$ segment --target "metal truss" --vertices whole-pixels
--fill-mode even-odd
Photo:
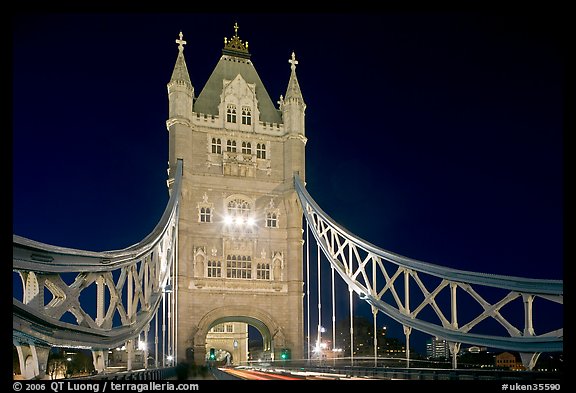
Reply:
[[[21,299],[13,298],[13,340],[20,352],[20,346],[45,347],[89,348],[94,351],[115,348],[131,342],[142,334],[146,343],[151,322],[155,316],[158,325],[158,311],[162,312],[162,329],[173,358],[175,358],[175,315],[176,284],[178,223],[182,172],[182,161],[179,160],[171,188],[171,197],[159,222],[151,233],[140,242],[122,250],[95,252],[52,246],[18,236],[13,235],[13,271],[18,272],[23,283],[23,293]],[[66,313],[70,313],[76,318],[76,324],[61,320]],[[168,332],[166,335],[166,315],[168,315]]]
[[[421,331],[449,342],[454,358],[462,343],[520,352],[523,361],[529,369],[534,365],[541,352],[557,352],[563,350],[563,327],[537,335],[534,328],[535,309],[534,302],[538,297],[539,310],[546,310],[550,302],[563,304],[563,281],[536,279],[489,274],[458,270],[411,259],[379,248],[356,236],[340,226],[323,211],[310,196],[300,178],[295,176],[295,186],[308,225],[321,249],[333,268],[347,284],[349,289],[371,305],[373,312],[382,312],[403,325],[407,340],[412,328]],[[509,321],[505,312],[515,307],[523,312],[523,321]],[[501,328],[502,335],[488,334],[484,331],[490,323]],[[494,292],[499,293],[497,299],[489,298]],[[561,321],[561,315],[555,315],[555,320]],[[487,292],[486,287],[493,287]]]

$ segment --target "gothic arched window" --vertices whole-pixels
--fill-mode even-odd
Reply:
[[[211,208],[209,207],[201,207],[200,212],[200,222],[207,222],[207,223],[211,222]]]
[[[207,277],[221,277],[221,262],[219,261],[209,260],[208,262]]]
[[[262,159],[266,159],[266,146],[263,142],[262,144],[258,143],[256,147],[256,152],[257,158]]]
[[[212,215],[214,211],[213,203],[208,202],[208,195],[205,193],[202,199],[202,202],[197,203],[198,215],[198,222],[203,223],[212,223]]]
[[[252,267],[251,256],[231,255],[227,255],[226,276],[228,278],[234,278],[251,279]]]
[[[232,200],[228,202],[228,214],[233,217],[242,217],[247,218],[250,212],[250,204],[246,201],[242,199],[238,198]]]
[[[242,109],[242,124],[245,125],[251,125],[251,118],[252,120],[251,112],[251,108],[246,106],[243,106]]]
[[[222,151],[221,140],[220,138],[212,138],[211,151],[212,153],[221,154]]]
[[[252,154],[252,150],[251,143],[249,142],[242,142],[242,153],[245,154]]]
[[[256,269],[256,277],[257,279],[268,280],[270,279],[270,264],[268,263],[258,263]]]
[[[273,228],[277,228],[278,226],[278,220],[277,213],[275,212],[268,212],[266,215],[266,227]]]
[[[232,104],[228,104],[227,107],[227,122],[232,123],[236,123],[236,106]]]
[[[279,226],[278,220],[280,213],[279,209],[276,206],[272,198],[269,203],[269,204],[265,210],[266,215],[265,226],[268,228],[278,228]]]
[[[227,140],[227,151],[230,152],[236,152],[236,145],[237,147],[236,141],[232,140]]]

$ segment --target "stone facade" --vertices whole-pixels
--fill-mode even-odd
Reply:
[[[295,192],[293,177],[295,173],[305,180],[305,160],[304,103],[295,73],[296,63],[293,53],[286,97],[280,97],[279,108],[274,107],[252,63],[246,46],[239,38],[236,31],[234,37],[227,41],[220,60],[201,93],[196,97],[187,70],[182,36],[177,40],[179,51],[172,77],[168,84],[169,114],[167,125],[169,136],[169,189],[178,158],[183,161],[183,176],[178,235],[177,348],[178,360],[203,363],[206,355],[206,337],[211,328],[223,322],[243,322],[254,326],[263,334],[265,350],[277,358],[282,347],[290,348],[295,359],[303,356],[302,211]],[[203,57],[195,54],[195,62]]]

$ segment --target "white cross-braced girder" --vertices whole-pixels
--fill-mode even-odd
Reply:
[[[13,235],[13,271],[18,272],[22,280],[23,288],[22,300],[13,297],[13,339],[18,342],[40,344],[51,346],[102,349],[115,348],[147,331],[150,323],[162,302],[162,298],[171,282],[176,255],[182,167],[183,161],[179,160],[174,177],[171,181],[170,199],[160,220],[152,232],[139,243],[121,250],[95,252],[54,246]],[[69,311],[76,319],[77,324],[62,321],[62,316]],[[90,296],[82,300],[82,292],[95,291],[96,299]],[[86,304],[87,299],[97,302],[95,306]],[[51,295],[52,299],[45,299],[45,293]],[[114,317],[121,323],[114,323]],[[72,283],[67,283],[64,276]]]
[[[295,175],[295,186],[307,223],[324,255],[348,286],[370,305],[403,325],[448,341],[528,353],[557,352],[563,349],[563,327],[537,335],[534,328],[534,300],[563,304],[563,282],[559,280],[536,279],[498,275],[458,270],[416,260],[379,248],[344,229],[325,213],[311,197],[299,177]],[[506,318],[502,310],[516,302],[523,302],[519,305],[523,310],[523,326],[519,328]],[[498,335],[483,333],[481,327],[488,320],[493,320],[505,330],[506,334]],[[489,299],[480,291],[482,287],[498,288],[498,299]],[[477,312],[463,324],[458,315],[470,313],[470,308]],[[441,296],[446,299],[443,303],[438,300]]]

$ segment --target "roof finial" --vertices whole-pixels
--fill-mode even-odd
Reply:
[[[233,27],[234,27],[234,35],[229,39],[225,37],[224,40],[224,45],[223,54],[232,55],[238,57],[249,58],[250,56],[248,49],[248,42],[242,42],[238,35],[238,31],[239,27],[236,21]]]
[[[175,40],[175,42],[179,44],[178,47],[179,51],[182,52],[183,52],[184,48],[184,46],[187,42],[183,40],[183,34],[181,30],[179,34],[179,39]]]
[[[295,54],[293,50],[291,57],[291,60],[290,58],[289,63],[291,63],[291,67],[292,71],[295,71],[296,67],[296,64],[298,64],[298,62],[295,58]]]

